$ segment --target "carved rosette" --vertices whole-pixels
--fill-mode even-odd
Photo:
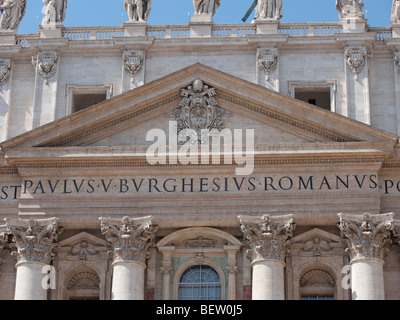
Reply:
[[[295,228],[295,224],[293,221],[293,215],[275,216],[264,215],[261,217],[239,216],[242,231],[244,235],[244,245],[248,245],[250,248],[246,253],[253,263],[264,260],[276,259],[284,262],[286,255],[289,251],[287,247],[288,241],[293,236],[293,232]]]
[[[57,52],[53,51],[49,51],[51,52],[40,52],[37,56],[32,58],[32,62],[33,64],[36,68],[38,73],[45,79],[45,83],[48,84],[49,79],[53,76],[54,76],[57,70],[57,64],[56,64],[58,57]]]
[[[57,246],[59,235],[63,232],[63,228],[58,226],[58,218],[51,218],[49,219],[23,219],[13,220],[5,219],[7,226],[7,233],[11,236],[12,242],[10,245],[11,248],[15,247],[18,250],[11,253],[17,257],[17,263],[34,262],[38,262],[48,264],[54,259],[53,249]]]
[[[124,51],[123,56],[123,61],[125,70],[129,73],[131,77],[133,83],[135,75],[139,73],[142,70],[144,62],[144,55],[142,51]]]
[[[270,74],[274,72],[276,70],[278,59],[278,51],[275,47],[270,49],[261,49],[258,53],[257,58],[258,68],[262,70],[265,73],[267,82],[269,79]]]
[[[155,234],[159,227],[152,224],[151,217],[134,219],[127,217],[120,219],[100,218],[101,222],[101,231],[107,241],[111,243],[113,247],[113,251],[108,252],[112,256],[115,262],[130,261],[135,261],[145,263],[150,256],[148,250],[150,247],[154,247]]]
[[[216,89],[203,83],[202,79],[196,79],[192,84],[181,90],[181,96],[182,98],[178,106],[181,106],[166,116],[173,118],[177,121],[179,142],[181,144],[189,141],[194,144],[201,144],[209,141],[207,140],[214,131],[219,133],[224,128],[224,117],[232,115],[229,112],[219,107],[216,98]]]
[[[1,88],[6,84],[9,79],[10,75],[11,64],[11,60],[9,59],[0,59],[0,88]]]
[[[368,53],[367,54],[367,49],[364,47],[347,47],[345,50],[346,62],[354,76],[354,77],[357,81],[358,76],[362,71],[365,65]]]
[[[348,247],[345,251],[350,257],[352,261],[360,259],[373,258],[382,260],[387,253],[386,245],[391,243],[391,231],[393,228],[393,213],[374,215],[366,213],[363,215],[357,215],[343,214],[339,214],[340,219],[339,226],[341,236],[346,240]]]

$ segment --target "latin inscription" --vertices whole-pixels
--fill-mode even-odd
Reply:
[[[14,200],[27,195],[44,196],[55,195],[64,196],[100,194],[130,195],[139,194],[143,195],[157,194],[192,193],[205,194],[252,193],[312,192],[332,192],[336,190],[374,190],[380,188],[384,194],[400,192],[400,181],[384,180],[379,184],[377,174],[369,175],[296,176],[288,175],[282,175],[264,176],[258,175],[242,177],[236,176],[172,177],[134,177],[102,178],[36,179],[23,179],[21,184],[5,185],[0,185],[0,200]]]

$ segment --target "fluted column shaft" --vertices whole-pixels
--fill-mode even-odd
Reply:
[[[144,281],[145,277],[146,261],[150,256],[148,250],[154,243],[155,233],[159,229],[151,223],[151,217],[132,219],[128,217],[121,219],[100,218],[101,222],[101,230],[107,241],[111,243],[114,250],[109,252],[113,259],[112,300],[144,300]]]
[[[18,251],[13,251],[12,255],[17,256],[17,260],[16,269],[17,267],[15,294],[15,300],[47,300],[47,290],[51,288],[55,289],[55,275],[47,276],[48,271],[54,270],[54,268],[48,268],[54,256],[53,249],[57,244],[58,238],[63,229],[58,227],[57,218],[51,218],[49,219],[20,219],[16,220],[6,219],[8,232],[12,237],[11,247],[16,247]],[[49,284],[48,280],[54,282]]]
[[[250,248],[247,252],[248,257],[253,261],[251,265],[253,270],[252,283],[252,300],[285,300],[284,283],[284,276],[285,258],[287,251],[287,241],[292,235],[295,226],[292,215],[277,216],[273,217],[265,215],[261,217],[239,216],[241,224],[241,229],[244,235],[244,244],[249,246]]]
[[[351,268],[350,279],[353,300],[385,300],[384,279],[383,271],[384,257],[387,252],[386,245],[391,242],[390,237],[393,224],[393,214],[389,214],[381,214],[377,215],[367,214],[361,215],[339,214],[340,221],[339,226],[341,232],[341,236],[345,238],[348,245],[346,252],[350,257],[350,264]]]

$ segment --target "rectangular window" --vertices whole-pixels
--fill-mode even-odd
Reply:
[[[331,110],[331,102],[330,89],[328,88],[320,88],[313,90],[309,88],[305,88],[307,89],[299,89],[295,91],[295,98],[308,103],[319,107],[326,110]]]
[[[289,95],[297,99],[316,106],[321,108],[327,110],[334,112],[336,111],[336,96],[337,86],[336,81],[323,81],[319,82],[297,81],[289,81]]]
[[[106,85],[99,86],[87,86],[67,85],[67,102],[66,115],[71,114],[80,111],[104,101],[112,97],[112,85]]]

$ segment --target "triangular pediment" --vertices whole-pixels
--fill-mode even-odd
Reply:
[[[342,116],[319,108],[200,64],[196,64],[113,98],[104,102],[41,127],[4,142],[0,145],[5,151],[13,149],[105,146],[126,146],[135,147],[146,146],[146,132],[154,128],[168,130],[171,113],[182,105],[182,89],[187,89],[196,79],[200,79],[210,88],[215,89],[215,95],[211,95],[217,102],[218,106],[228,114],[223,116],[223,127],[230,129],[255,129],[255,145],[276,145],[287,144],[369,142],[389,144],[393,147],[399,140],[396,136]]]
[[[328,242],[337,243],[342,243],[344,239],[336,235],[328,232],[318,228],[313,228],[315,229],[310,230],[299,235],[293,238],[292,241],[294,243],[303,243],[314,242],[315,239],[317,239]]]
[[[89,245],[95,247],[102,247],[106,248],[109,244],[107,241],[96,236],[83,231],[78,234],[76,234],[63,240],[59,242],[59,247],[73,247],[79,244],[82,244],[82,241],[85,245]]]

